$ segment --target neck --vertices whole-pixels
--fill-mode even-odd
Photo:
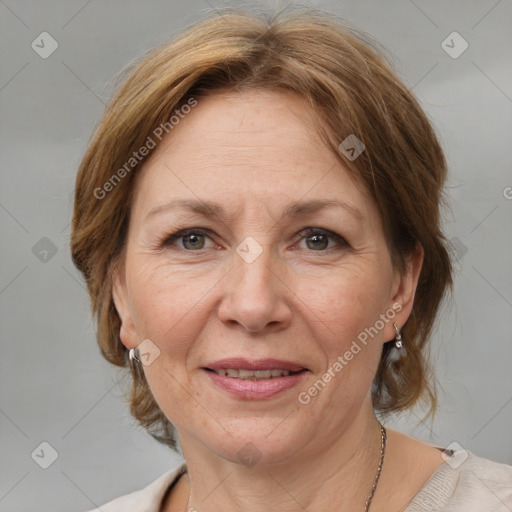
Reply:
[[[365,511],[365,504],[374,483],[381,454],[381,435],[380,426],[370,409],[361,412],[344,432],[331,440],[316,439],[283,461],[270,461],[265,464],[259,462],[251,467],[218,456],[193,439],[179,432],[180,444],[187,462],[189,489],[188,510],[195,509],[205,512],[222,510],[227,512],[242,511],[260,512],[277,509],[281,512],[293,512],[306,509],[312,511],[336,510],[342,512]]]

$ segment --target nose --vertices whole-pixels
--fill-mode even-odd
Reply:
[[[226,324],[238,326],[249,332],[265,332],[283,329],[289,325],[292,317],[291,302],[293,294],[285,281],[285,270],[280,264],[273,262],[271,252],[267,247],[256,260],[249,262],[235,253],[233,266],[224,281],[224,291],[221,303],[218,310],[219,319]]]

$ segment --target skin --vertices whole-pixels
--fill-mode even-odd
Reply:
[[[373,484],[380,455],[380,430],[372,408],[370,392],[383,344],[396,336],[392,323],[403,326],[411,311],[422,259],[421,247],[411,258],[403,275],[393,268],[378,209],[366,191],[352,179],[338,158],[324,146],[314,131],[310,108],[301,97],[285,92],[220,92],[199,100],[197,105],[156,148],[137,178],[125,255],[115,279],[114,300],[122,322],[121,339],[126,348],[134,348],[147,338],[159,348],[159,356],[143,370],[156,400],[177,431],[188,469],[169,496],[161,510],[185,510],[186,504],[200,511],[263,511],[330,510],[345,511],[362,510]],[[213,385],[201,367],[209,361],[238,356],[250,359],[269,358],[293,360],[310,370],[300,385],[264,401],[235,398]],[[389,429],[385,464],[371,511],[402,509],[443,461],[437,449]],[[306,406],[298,401],[297,394],[308,389],[347,350],[356,337],[396,303],[402,309]],[[289,202],[315,200],[341,200],[361,213],[360,219],[349,208],[325,208],[300,218],[280,218]],[[205,217],[183,209],[162,209],[157,213],[147,214],[177,198],[217,202],[225,209],[225,218]],[[250,264],[238,255],[235,248],[249,235],[262,247],[262,254]],[[261,458],[252,468],[241,464],[237,452],[249,442],[255,446]],[[308,226],[338,233],[344,240],[302,233]],[[196,228],[196,233],[164,245],[160,242],[181,229]]]

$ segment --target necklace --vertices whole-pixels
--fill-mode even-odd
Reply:
[[[387,436],[385,427],[380,423],[381,439],[381,447],[379,464],[377,470],[376,476],[369,496],[366,501],[365,506],[364,512],[368,512],[376,490],[379,481],[384,459],[385,453],[386,444]],[[188,506],[190,499],[190,494],[188,499],[186,511],[188,512],[189,509]]]
[[[387,436],[385,427],[380,423],[381,437],[381,448],[380,459],[375,480],[370,494],[366,502],[365,507],[365,512],[368,512],[379,481],[385,454],[386,442]]]

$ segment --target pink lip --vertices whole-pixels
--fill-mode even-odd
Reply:
[[[265,379],[256,381],[244,380],[221,375],[203,368],[204,373],[210,378],[213,383],[236,397],[248,400],[256,400],[269,398],[285,390],[296,386],[306,375],[307,371],[302,371],[299,373],[287,376]],[[227,368],[237,368],[232,366],[227,366]],[[219,368],[226,368],[226,366],[219,366]],[[243,369],[255,369],[245,367]],[[264,369],[271,369],[269,367]]]
[[[288,370],[292,372],[297,372],[307,368],[299,364],[293,362],[274,359],[263,359],[251,361],[243,358],[228,358],[204,364],[203,368],[216,370],[223,369],[241,369],[257,371],[258,370],[270,370],[275,369],[284,370]]]

